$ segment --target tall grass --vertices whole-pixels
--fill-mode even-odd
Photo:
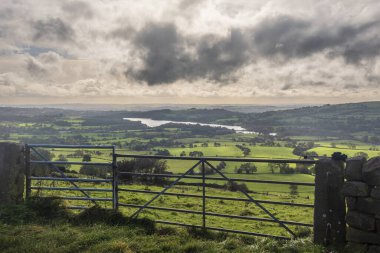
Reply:
[[[15,206],[0,206],[0,252],[127,252],[264,252],[323,252],[322,247],[313,245],[309,238],[292,241],[279,241],[268,239],[207,231],[200,229],[186,229],[163,226],[157,226],[153,221],[146,219],[132,221],[117,211],[107,210],[97,207],[91,208],[78,214],[66,211],[63,207],[64,203],[57,199],[51,198],[34,198],[23,205]]]

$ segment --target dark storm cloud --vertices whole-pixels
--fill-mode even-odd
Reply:
[[[258,56],[270,59],[274,56],[280,55],[287,59],[308,57],[316,53],[325,53],[326,57],[343,57],[348,64],[358,64],[363,59],[370,59],[378,56],[380,52],[380,21],[376,20],[358,25],[339,25],[324,27],[320,22],[286,16],[280,16],[273,18],[267,18],[254,27],[243,29],[232,29],[229,35],[225,37],[217,37],[213,35],[206,35],[195,37],[183,36],[174,24],[168,23],[150,23],[140,31],[116,30],[112,33],[112,37],[122,39],[130,38],[132,33],[136,33],[133,43],[140,55],[143,65],[139,70],[134,68],[126,70],[126,75],[132,76],[135,80],[144,81],[150,85],[154,85],[174,82],[181,79],[190,81],[201,78],[222,83],[234,81],[234,75],[238,69],[255,60]]]
[[[371,58],[380,54],[380,47],[379,34],[380,21],[367,22],[361,25],[355,25],[331,26],[327,27],[323,26],[318,27],[318,24],[312,21],[299,19],[287,16],[281,16],[274,18],[266,19],[256,26],[253,32],[253,37],[254,46],[259,54],[266,56],[272,56],[277,54],[285,56],[287,58],[292,58],[305,57],[324,50],[328,50],[331,57],[342,56],[349,63],[357,63],[364,58]]]
[[[141,57],[144,63],[143,70],[128,72],[131,74],[138,80],[145,81],[150,85],[174,82],[182,76],[180,75],[187,75],[186,70],[191,68],[192,62],[189,55],[185,53],[183,48],[184,44],[182,37],[177,32],[176,27],[172,24],[153,24],[146,27],[138,33],[134,41],[136,47],[143,52]]]
[[[64,42],[71,41],[74,39],[74,35],[75,35],[74,31],[69,24],[64,23],[60,18],[51,18],[47,20],[40,20],[34,23],[33,25],[34,31],[33,40],[36,41],[47,41],[45,42],[53,41]]]
[[[179,33],[174,25],[165,23],[166,24],[150,24],[138,33],[133,43],[141,53],[141,58],[143,61],[143,68],[138,70],[128,70],[126,74],[131,75],[138,80],[147,82],[150,85],[154,85],[166,83],[171,83],[181,79],[190,80],[194,80],[198,78],[205,78],[213,81],[226,82],[233,79],[232,73],[248,62],[249,58],[248,56],[249,46],[246,39],[240,31],[236,30],[232,30],[229,36],[222,38],[217,38],[214,36],[206,36],[198,38],[186,38]]]

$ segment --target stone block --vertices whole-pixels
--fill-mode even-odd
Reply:
[[[350,242],[348,242],[345,247],[343,251],[340,252],[344,253],[343,252],[362,253],[367,253],[368,247],[368,245],[366,244]],[[325,251],[328,252],[330,251]],[[334,250],[333,252],[335,252]]]
[[[360,197],[364,197],[369,196],[369,190],[368,185],[362,182],[356,181],[349,181],[344,183],[341,193],[345,196]]]
[[[373,215],[370,215],[355,211],[349,211],[346,216],[346,221],[349,226],[362,230],[367,231],[375,231],[376,225],[376,221]]]
[[[380,157],[374,157],[370,159],[364,164],[362,174],[363,172],[363,179],[367,184],[375,186],[375,185],[380,186]]]
[[[366,158],[362,157],[355,157],[350,159],[349,158],[346,162],[345,175],[346,180],[351,181],[361,181],[362,179],[362,170],[363,166],[366,161]]]
[[[374,232],[370,232],[362,231],[361,230],[350,227],[348,227],[347,230],[346,237],[347,241],[351,242],[362,243],[373,244],[380,245],[380,235]]]
[[[356,206],[357,210],[366,213],[371,214],[380,215],[380,200],[378,200],[371,198],[367,197],[369,198],[358,198],[357,201]]]
[[[371,192],[370,196],[375,199],[380,199],[380,186],[375,186],[371,191]]]
[[[380,253],[380,246],[374,245],[370,245],[368,248],[368,249],[366,253]]]
[[[350,210],[354,210],[356,209],[356,205],[357,199],[354,197],[346,197],[346,204],[348,209]]]
[[[380,218],[376,218],[376,229],[378,234],[380,235]]]

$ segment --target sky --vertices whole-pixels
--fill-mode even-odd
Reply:
[[[0,104],[43,104],[66,103],[111,104],[198,104],[308,104],[339,103],[380,100],[380,1],[327,0],[277,0],[273,1],[239,0],[141,0],[137,1],[99,0],[70,1],[52,0],[25,1],[17,0],[0,0]]]

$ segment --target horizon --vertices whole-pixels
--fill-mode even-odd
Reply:
[[[166,110],[166,109],[174,111],[178,110],[201,109],[211,110],[214,109],[222,109],[227,111],[245,113],[262,113],[272,111],[276,111],[291,110],[300,108],[317,107],[354,104],[373,103],[380,103],[380,99],[379,101],[369,101],[353,103],[323,104],[280,104],[275,105],[253,104],[162,104],[90,104],[71,103],[63,104],[0,104],[0,108],[5,108],[10,107],[14,108],[37,109],[54,109],[78,111],[83,111],[87,110],[94,111],[127,111],[131,112],[136,111],[145,111]]]

